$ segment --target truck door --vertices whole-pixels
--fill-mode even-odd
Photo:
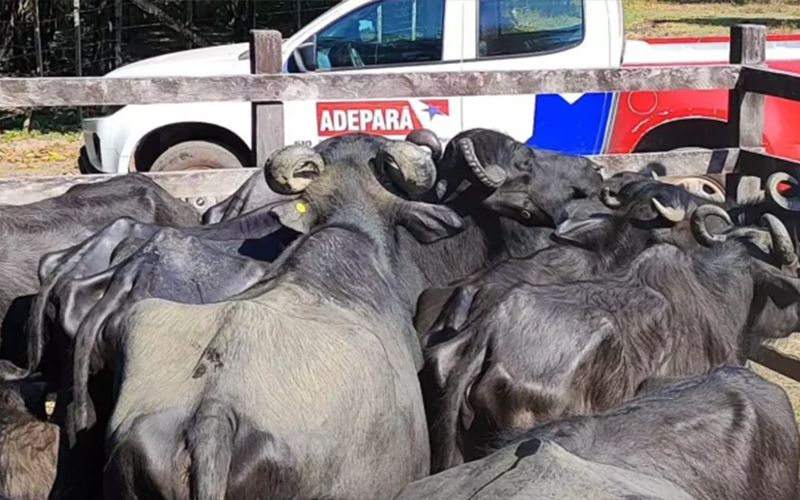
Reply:
[[[451,40],[460,41],[463,25],[460,0],[377,0],[361,5],[331,22],[307,40],[286,62],[289,72],[372,72],[459,71],[462,57],[460,43],[453,44]],[[380,99],[337,101],[314,101],[286,102],[285,109],[286,144],[297,143],[315,144],[326,138],[350,132],[366,132],[400,139],[413,129],[429,128],[446,140],[461,130],[461,99],[447,96],[417,99],[387,97]]]
[[[606,0],[464,0],[466,12],[465,28],[464,71],[517,70],[604,67],[612,66]],[[613,93],[469,97],[463,100],[464,128],[481,127],[498,129],[529,145],[574,154],[597,154],[603,149],[614,98]]]

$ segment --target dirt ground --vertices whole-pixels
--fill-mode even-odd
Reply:
[[[793,405],[796,420],[800,427],[800,382],[794,381],[753,362],[754,369],[763,377],[783,387]],[[772,346],[772,347],[787,355],[800,358],[800,334],[794,333],[791,337],[777,341]]]
[[[12,134],[3,134],[0,138],[0,177],[19,176],[52,176],[74,174],[79,174],[77,165],[80,149],[83,145],[82,138],[76,133],[70,134],[27,134],[19,136]]]

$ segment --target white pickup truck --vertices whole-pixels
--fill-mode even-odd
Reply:
[[[621,0],[344,0],[283,43],[284,73],[333,71],[382,72],[511,70],[726,62],[728,55],[727,38],[624,40]],[[727,95],[725,91],[666,91],[545,95],[460,97],[444,96],[427,99],[391,99],[351,101],[305,101],[284,103],[285,143],[315,144],[326,137],[348,132],[365,132],[400,138],[416,127],[430,128],[446,140],[462,130],[475,127],[495,128],[533,146],[575,154],[619,153],[666,150],[683,147],[723,147],[726,139]],[[105,116],[83,121],[86,146],[81,158],[81,171],[113,173],[235,167],[252,164],[250,103],[206,102],[183,104],[133,105],[105,109]],[[106,77],[246,75],[249,71],[248,44],[237,44],[168,54],[121,67]],[[767,98],[764,139],[768,152],[800,159],[800,104]],[[767,56],[770,66],[800,73],[800,36],[780,35],[768,39]]]

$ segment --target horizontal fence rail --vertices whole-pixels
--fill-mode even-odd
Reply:
[[[602,173],[607,177],[623,171],[639,170],[653,163],[662,164],[670,175],[719,174],[731,172],[735,168],[739,154],[739,149],[720,149],[676,152],[586,156],[603,167]],[[218,169],[178,172],[162,172],[142,174],[149,177],[175,197],[186,199],[221,199],[231,195],[258,169],[254,168]],[[103,175],[71,175],[65,176],[0,178],[0,199],[4,205],[22,205],[61,195],[73,186],[105,181],[123,174]]]
[[[783,71],[749,66],[742,66],[740,74],[740,85],[745,91],[787,99],[795,101],[800,101],[800,79],[796,73],[791,73]]]
[[[202,199],[209,201],[220,200],[233,194],[258,169],[250,168],[235,169],[205,170],[179,172],[161,172],[144,174],[158,184],[176,198],[193,200]],[[78,175],[43,177],[34,177],[0,178],[0,199],[4,205],[23,205],[36,202],[63,194],[73,186],[104,182],[122,174],[115,175]],[[207,202],[203,202],[202,208],[208,208]]]
[[[580,93],[606,91],[731,89],[736,85],[742,68],[738,64],[682,67],[635,67],[604,69],[570,69],[523,71],[382,73],[280,74],[263,74],[205,77],[95,78],[0,78],[0,108],[47,106],[71,106],[149,104],[161,103],[283,101],[394,98]]]

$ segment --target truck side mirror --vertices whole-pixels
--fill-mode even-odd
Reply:
[[[293,52],[290,62],[290,72],[293,65],[296,67],[298,71],[302,73],[313,72],[316,70],[316,37],[313,37],[297,47]]]

